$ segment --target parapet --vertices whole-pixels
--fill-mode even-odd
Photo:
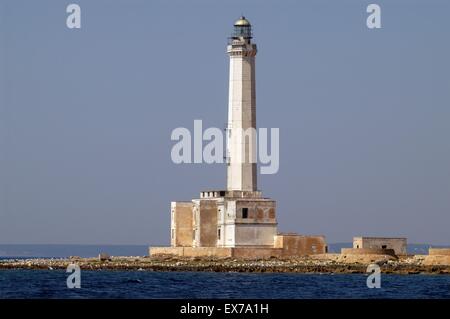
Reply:
[[[230,191],[222,190],[207,190],[209,191],[204,191],[200,192],[200,199],[219,198],[223,197],[230,198],[261,198],[262,196],[262,192],[260,191],[240,191],[234,190]]]
[[[341,250],[341,254],[344,255],[389,255],[395,257],[396,257],[396,255],[394,249],[371,248],[342,248]]]
[[[447,256],[450,256],[450,248],[429,248],[429,255]]]

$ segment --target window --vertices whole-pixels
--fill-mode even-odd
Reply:
[[[221,230],[222,229],[218,228],[217,236],[220,241],[221,238]]]
[[[386,249],[387,247],[387,245],[382,245],[382,249]]]
[[[248,218],[248,208],[242,208],[242,218]]]
[[[174,231],[176,230],[172,229],[171,230],[171,238],[174,239]]]

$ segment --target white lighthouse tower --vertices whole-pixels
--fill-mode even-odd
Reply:
[[[257,51],[256,44],[252,43],[252,31],[250,22],[243,16],[234,23],[234,30],[227,49],[230,58],[229,81],[229,95],[228,114],[227,137],[227,190],[230,191],[236,190],[241,191],[257,191],[257,175],[256,132],[256,105],[255,82],[255,58]]]
[[[263,198],[261,193],[257,188],[257,156],[255,70],[255,58],[257,51],[256,44],[252,43],[252,27],[250,22],[242,15],[234,24],[234,28],[227,47],[227,51],[230,60],[229,73],[229,89],[227,139],[227,190],[223,201],[218,201],[219,214],[217,223],[218,227],[217,246],[222,247],[272,247],[274,243],[274,237],[277,233],[276,204],[274,200]]]
[[[234,24],[232,34],[228,41],[227,50],[230,62],[229,77],[229,90],[227,136],[227,183],[226,190],[213,190],[201,191],[199,199],[194,199],[190,202],[172,202],[171,213],[171,242],[173,247],[186,247],[203,248],[207,247],[228,248],[273,248],[277,234],[276,203],[273,199],[264,198],[257,187],[256,124],[255,63],[255,58],[257,51],[256,44],[252,43],[252,27],[249,21],[244,17],[240,17]]]

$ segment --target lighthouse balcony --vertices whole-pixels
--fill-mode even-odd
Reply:
[[[224,198],[222,197],[231,198],[262,198],[262,192],[260,191],[252,191],[230,190],[210,190],[208,191],[204,191],[200,192],[200,199],[219,198]]]

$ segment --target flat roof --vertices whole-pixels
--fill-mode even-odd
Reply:
[[[405,237],[378,237],[362,236],[357,236],[352,238],[355,240],[356,239],[398,239],[407,240],[407,238]]]

